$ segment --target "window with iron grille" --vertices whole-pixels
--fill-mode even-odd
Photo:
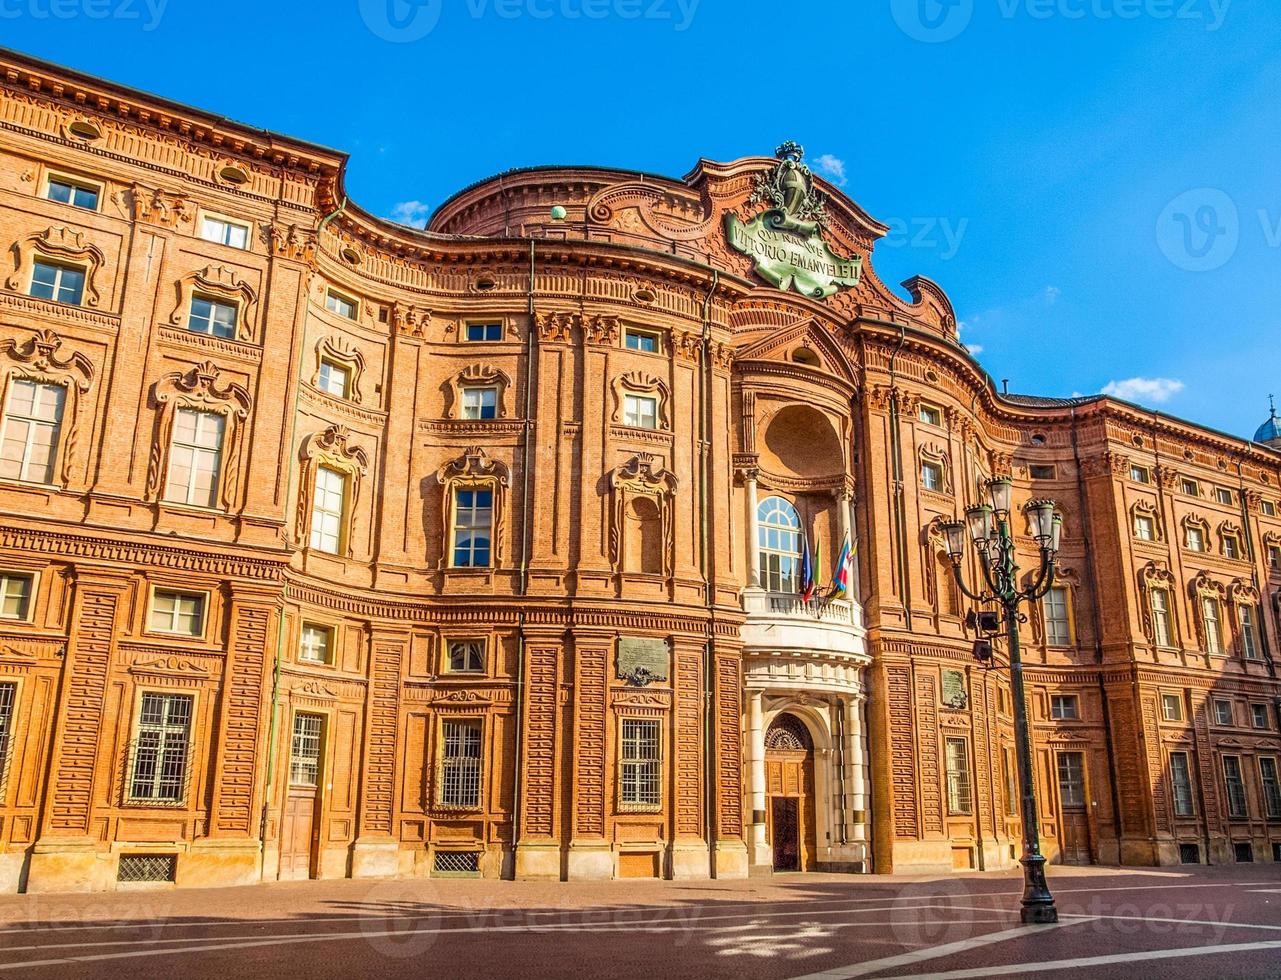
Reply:
[[[1085,806],[1083,752],[1065,752],[1058,755],[1058,770],[1061,804],[1066,807],[1081,807]]]
[[[16,695],[16,683],[0,683],[0,789],[4,783],[4,777],[7,773],[9,758],[9,748],[12,735]]]
[[[318,781],[323,725],[323,718],[319,715],[300,712],[294,715],[291,746],[290,769],[290,784],[309,786],[316,786]]]
[[[172,882],[176,880],[177,854],[122,854],[119,859],[117,880],[122,883],[137,882]]]
[[[1172,752],[1170,758],[1171,783],[1175,816],[1185,817],[1194,816],[1192,790],[1188,755],[1184,752]]]
[[[443,720],[441,727],[442,742],[438,799],[441,806],[465,809],[480,809],[480,802],[482,767],[482,731],[480,720],[455,720]]]
[[[433,872],[441,874],[477,874],[479,870],[479,863],[480,853],[475,851],[435,851],[433,865]]]
[[[1240,759],[1234,756],[1224,756],[1222,761],[1229,816],[1235,818],[1245,818],[1248,814],[1246,795]]]
[[[970,814],[972,810],[971,781],[967,739],[949,736],[946,740],[945,753],[945,766],[948,810],[949,814],[958,815]]]
[[[185,796],[193,697],[189,695],[143,693],[135,742],[130,790],[131,800],[180,803]]]
[[[1281,778],[1279,778],[1277,759],[1272,757],[1261,757],[1259,761],[1261,784],[1266,816],[1270,819],[1281,819]]]
[[[661,722],[656,719],[623,719],[622,724],[620,779],[620,802],[624,807],[641,808],[655,808],[661,805]]]
[[[1179,847],[1180,857],[1180,863],[1185,864],[1200,864],[1200,850],[1199,845],[1192,843],[1180,843]]]

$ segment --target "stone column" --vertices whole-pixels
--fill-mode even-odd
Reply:
[[[755,470],[745,471],[744,481],[746,492],[747,514],[746,526],[749,538],[748,547],[748,564],[747,575],[748,587],[758,589],[762,587],[760,579],[760,551],[758,521],[758,507],[757,474]]]
[[[772,868],[772,853],[766,837],[766,781],[763,709],[763,691],[753,691],[748,694],[749,701],[748,722],[748,745],[750,764],[751,824],[748,847],[752,869]]]
[[[867,841],[866,786],[866,763],[863,730],[863,711],[865,696],[861,693],[846,701],[845,733],[849,799],[847,818],[851,831],[851,843],[860,844],[866,847]]]

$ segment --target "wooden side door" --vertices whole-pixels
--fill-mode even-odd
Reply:
[[[281,831],[280,878],[286,880],[315,878],[319,835],[318,817],[324,734],[324,716],[298,711],[293,718],[287,788]]]
[[[1057,762],[1061,822],[1060,835],[1062,861],[1067,864],[1086,865],[1093,863],[1090,841],[1084,754],[1078,751],[1058,753]]]

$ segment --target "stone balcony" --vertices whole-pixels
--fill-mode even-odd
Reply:
[[[846,692],[859,687],[859,672],[868,663],[861,605],[841,599],[805,603],[798,596],[748,588],[742,594],[743,606],[748,618],[742,629],[748,685],[753,687],[798,688],[814,691]]]

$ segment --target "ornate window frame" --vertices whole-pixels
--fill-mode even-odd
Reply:
[[[1078,597],[1081,587],[1081,576],[1076,568],[1065,568],[1056,565],[1053,587],[1063,589],[1065,593],[1065,611],[1067,620],[1068,640],[1067,644],[1049,644],[1045,607],[1049,593],[1033,604],[1031,620],[1035,642],[1057,649],[1073,649],[1080,643],[1077,628],[1077,609]],[[1027,581],[1029,586],[1034,583]]]
[[[505,552],[506,537],[504,530],[506,511],[506,492],[510,485],[510,471],[506,464],[490,457],[481,446],[471,446],[461,455],[441,466],[436,473],[436,478],[442,489],[441,509],[442,517],[442,554],[437,566],[440,570],[481,571],[492,571],[501,567]],[[453,565],[453,542],[455,515],[455,491],[459,489],[489,489],[492,493],[490,563],[487,568],[458,567]]]
[[[1141,542],[1152,543],[1164,542],[1165,538],[1164,527],[1159,510],[1156,504],[1146,499],[1139,499],[1134,502],[1129,509],[1130,519],[1130,535],[1133,540]],[[1150,519],[1153,527],[1153,537],[1150,542],[1138,535],[1138,521],[1139,517]]]
[[[323,391],[319,386],[320,374],[323,362],[335,362],[349,371],[348,397],[339,400],[360,404],[363,400],[360,384],[365,368],[365,360],[362,352],[354,346],[349,346],[339,337],[325,336],[318,341],[315,348],[315,360],[314,367],[309,383],[314,389],[332,397],[338,397]]]
[[[186,809],[195,797],[193,790],[199,774],[199,738],[201,734],[203,705],[207,676],[181,668],[179,660],[157,667],[154,662],[132,672],[145,675],[135,686],[119,796],[121,806],[131,808]],[[190,712],[183,760],[184,766],[182,789],[177,799],[134,796],[134,787],[137,769],[140,736],[142,729],[142,708],[147,695],[163,697],[177,696],[190,698]],[[158,748],[157,762],[161,756]]]
[[[0,367],[0,423],[8,409],[11,384],[16,379],[63,387],[66,392],[53,470],[58,479],[54,485],[64,488],[71,483],[71,465],[76,455],[83,401],[95,378],[95,368],[87,356],[75,350],[66,357],[57,356],[64,340],[51,329],[35,330],[23,345],[11,337],[0,341],[0,352],[15,364]]]
[[[1202,571],[1194,577],[1190,585],[1189,594],[1193,602],[1193,620],[1198,646],[1203,652],[1216,656],[1227,656],[1231,638],[1228,634],[1228,623],[1225,614],[1228,607],[1227,588]],[[1218,608],[1218,648],[1217,652],[1208,649],[1208,636],[1209,632],[1205,614],[1205,604],[1208,600],[1215,602]]]
[[[606,475],[611,499],[611,525],[609,535],[610,559],[617,575],[638,575],[647,573],[626,572],[627,559],[624,529],[626,520],[627,507],[631,500],[638,497],[654,500],[658,506],[662,547],[662,563],[661,576],[670,580],[674,571],[674,496],[679,487],[678,477],[662,467],[657,457],[649,453],[639,453]]]
[[[1211,532],[1209,522],[1198,514],[1191,514],[1184,517],[1181,522],[1182,536],[1181,546],[1183,550],[1196,554],[1209,554],[1209,549]],[[1189,547],[1189,534],[1192,529],[1199,529],[1202,534],[1203,549],[1199,550]]]
[[[1219,555],[1230,560],[1244,561],[1248,558],[1245,547],[1244,538],[1240,526],[1230,521],[1224,521],[1219,524],[1217,530],[1219,541]],[[1237,553],[1235,559],[1227,555],[1227,543],[1229,539],[1235,541]]]
[[[920,447],[917,454],[918,458],[917,474],[921,490],[925,492],[949,496],[953,494],[954,490],[951,465],[949,455],[946,448],[936,443],[927,443]],[[927,488],[924,483],[924,468],[927,463],[939,467],[941,474],[941,486],[937,488]]]
[[[615,812],[621,814],[660,813],[664,811],[668,794],[667,787],[669,753],[666,744],[669,737],[669,725],[664,709],[647,709],[630,705],[616,708],[615,735]],[[658,801],[652,803],[624,801],[624,731],[626,722],[641,722],[657,725]]]
[[[144,498],[149,501],[162,501],[169,470],[174,419],[179,408],[221,414],[226,420],[219,477],[219,487],[215,497],[226,511],[234,510],[239,488],[241,451],[246,420],[252,406],[252,399],[247,389],[233,381],[219,388],[218,381],[221,371],[213,361],[206,361],[185,371],[167,373],[152,386],[151,397],[157,416],[151,448]]]
[[[1142,628],[1145,636],[1153,645],[1157,645],[1152,600],[1153,591],[1159,589],[1166,593],[1169,606],[1167,612],[1169,631],[1169,644],[1162,649],[1178,649],[1181,636],[1178,611],[1175,599],[1178,594],[1177,581],[1172,572],[1159,566],[1154,562],[1150,562],[1139,571],[1140,594],[1143,598],[1141,609]]]
[[[478,362],[471,365],[449,379],[448,384],[450,396],[450,402],[446,409],[445,418],[453,420],[476,421],[463,419],[463,389],[477,387],[496,387],[496,419],[507,419],[510,415],[510,392],[512,388],[512,382],[509,375],[492,365]]]
[[[1233,648],[1240,657],[1245,658],[1244,641],[1244,631],[1241,614],[1243,608],[1248,608],[1254,613],[1261,611],[1262,597],[1260,591],[1246,579],[1238,578],[1230,583],[1227,589],[1228,602],[1232,609],[1231,626],[1233,633]],[[1255,649],[1254,656],[1247,659],[1256,660],[1261,658],[1263,619],[1262,615],[1255,615],[1253,625]]]
[[[368,470],[368,456],[364,449],[350,444],[351,434],[346,426],[334,423],[322,431],[308,435],[301,444],[299,454],[302,464],[295,527],[295,539],[303,548],[310,548],[311,525],[317,475],[319,468],[323,466],[344,474],[348,481],[344,510],[340,555],[349,558],[353,555],[354,526],[360,495],[361,483]]]
[[[655,376],[639,371],[632,371],[615,377],[611,385],[613,397],[613,408],[611,420],[614,424],[625,425],[624,418],[625,395],[630,394],[654,397],[656,401],[658,431],[670,431],[670,389],[666,383]]]
[[[37,259],[43,257],[60,264],[73,266],[85,272],[85,287],[81,305],[97,309],[102,299],[97,280],[105,261],[104,253],[95,245],[87,241],[85,234],[63,226],[52,226],[45,231],[15,242],[12,247],[15,258],[15,270],[6,281],[6,288],[16,292],[28,292]]]
[[[209,265],[203,269],[185,275],[176,282],[177,303],[169,317],[169,324],[185,328],[190,312],[193,295],[205,295],[234,303],[237,307],[236,340],[251,341],[255,335],[258,303],[258,292],[232,269],[222,265]]]
[[[487,800],[490,772],[486,750],[492,736],[491,703],[478,701],[470,705],[465,702],[449,703],[447,709],[438,712],[435,726],[436,742],[433,763],[433,782],[428,809],[456,814],[484,812],[488,810]],[[442,798],[444,786],[445,756],[445,727],[447,723],[473,724],[479,727],[481,753],[479,760],[479,776],[475,806],[444,802]]]

